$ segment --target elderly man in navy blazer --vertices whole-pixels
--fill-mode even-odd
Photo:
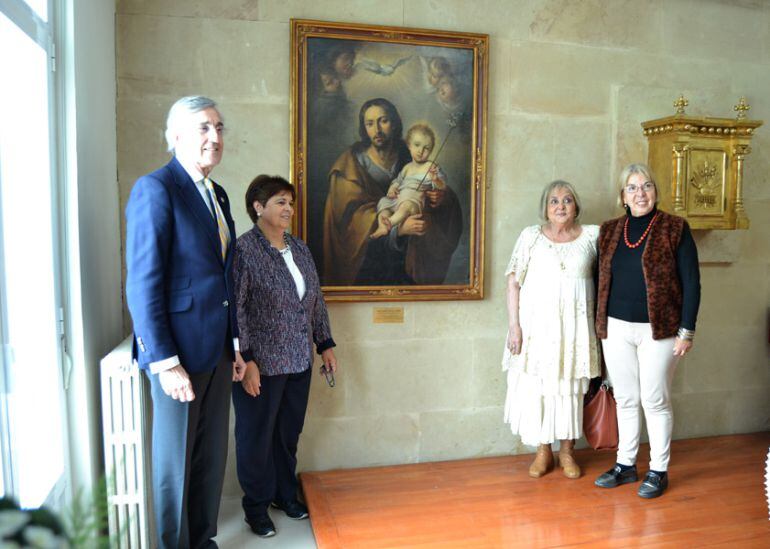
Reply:
[[[212,169],[220,162],[223,151],[223,120],[213,100],[195,95],[178,100],[168,112],[166,140],[174,156],[167,165],[136,180],[127,205],[127,271],[126,296],[134,327],[134,357],[150,379],[153,408],[152,472],[156,530],[160,548],[216,547],[214,540],[227,454],[231,381],[241,379],[245,364],[240,356],[233,293],[232,262],[236,234],[225,189],[209,179]]]

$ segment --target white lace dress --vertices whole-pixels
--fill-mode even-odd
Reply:
[[[505,422],[510,423],[512,432],[519,435],[524,444],[534,446],[559,440],[578,439],[582,434],[583,400],[590,378],[599,375],[599,353],[594,328],[595,295],[593,271],[597,256],[598,225],[584,225],[579,237],[568,243],[553,243],[543,233],[538,225],[525,228],[517,241],[505,275],[513,273],[520,286],[519,319],[523,336],[522,349],[520,355],[512,355],[505,344],[502,366],[507,372],[508,387],[504,411]]]

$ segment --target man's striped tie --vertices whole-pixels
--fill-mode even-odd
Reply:
[[[204,184],[207,191],[214,210],[211,214],[216,218],[221,246],[221,251],[223,260],[225,259],[230,240],[230,233],[224,217],[223,213],[217,200],[213,185],[210,179],[204,178]]]

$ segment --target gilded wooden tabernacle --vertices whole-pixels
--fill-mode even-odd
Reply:
[[[674,104],[677,110],[675,115],[641,123],[649,143],[648,163],[658,179],[659,203],[660,208],[686,218],[693,229],[746,229],[750,226],[743,204],[743,168],[746,157],[751,151],[750,142],[755,130],[764,122],[757,120],[748,120],[745,113],[751,108],[742,97],[734,109],[738,114],[736,119],[688,116],[684,111],[689,102],[682,95]]]

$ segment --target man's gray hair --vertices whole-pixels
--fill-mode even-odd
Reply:
[[[187,116],[209,108],[215,109],[223,122],[221,113],[217,107],[216,102],[209,98],[204,96],[187,96],[181,98],[174,103],[170,109],[167,117],[165,135],[168,151],[173,152],[175,147],[175,140],[181,121]]]

